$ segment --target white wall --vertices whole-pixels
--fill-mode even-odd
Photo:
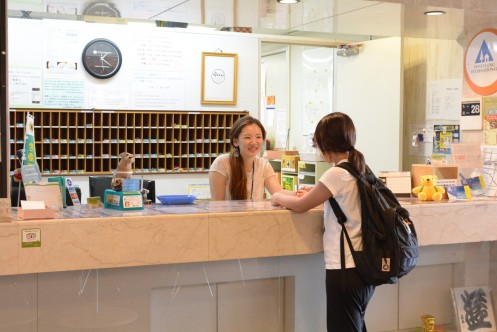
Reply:
[[[357,132],[357,148],[362,152],[373,171],[396,171],[401,170],[402,112],[402,85],[401,38],[393,37],[364,42],[360,52],[357,56],[343,57],[337,57],[335,69],[336,105],[334,110],[349,114],[354,122]]]
[[[330,107],[329,112],[338,111],[349,114],[355,123],[358,135],[357,148],[364,153],[368,163],[374,172],[401,169],[402,91],[401,38],[386,38],[364,42],[360,52],[357,56],[345,57],[336,57],[334,66],[333,107]],[[303,84],[301,71],[302,63],[302,53],[310,47],[300,46],[290,46],[290,118],[289,122],[290,130],[289,148],[299,150],[306,146],[307,137],[302,133],[303,109]],[[280,75],[277,71],[267,71],[279,76],[268,78],[268,81],[281,82],[285,81],[287,73],[281,69]]]
[[[275,96],[275,111],[272,112],[272,116],[262,108],[261,110],[261,120],[263,123],[267,132],[267,137],[271,143],[271,149],[274,149],[275,138],[276,134],[276,127],[281,124],[278,124],[275,114],[276,110],[281,109],[291,112],[289,93],[290,66],[288,56],[288,48],[284,47],[279,49],[268,55],[262,57],[263,66],[262,67],[265,73],[260,75],[266,78],[264,82],[260,83],[266,85],[260,90],[265,91],[265,96],[261,96],[264,98],[267,96]],[[288,122],[284,125],[288,126]]]
[[[257,114],[258,104],[258,95],[259,41],[256,35],[224,32],[177,30],[141,24],[117,25],[70,21],[51,20],[31,21],[10,18],[9,23],[9,81],[10,107],[97,109],[170,110],[200,111],[198,110],[229,111],[247,110]],[[237,83],[238,97],[236,105],[201,105],[202,52],[213,52],[234,53],[238,55],[238,78]],[[85,72],[81,60],[82,52],[86,43],[96,38],[107,38],[116,43],[120,49],[123,57],[121,69],[115,76],[104,80],[94,78]],[[45,64],[49,61],[63,61],[77,64],[76,70],[57,71],[47,69]],[[43,98],[40,104],[31,104],[31,87],[42,87]],[[63,105],[47,105],[50,100],[48,93],[49,86],[56,93],[65,93],[64,99],[59,96],[54,100],[67,103]],[[140,97],[137,103],[136,98],[138,92]],[[28,98],[22,98],[24,92]]]

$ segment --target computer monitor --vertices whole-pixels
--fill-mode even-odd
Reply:
[[[157,202],[156,201],[156,197],[155,182],[154,180],[143,180],[143,188],[149,190],[148,194],[147,195],[147,199],[148,199],[153,203]]]
[[[102,201],[104,200],[104,194],[106,189],[112,189],[112,177],[110,176],[90,176],[89,179],[89,196],[92,197],[100,196]]]
[[[100,196],[103,202],[104,197],[105,189],[112,189],[112,176],[89,176],[89,193],[90,197]],[[143,188],[149,190],[147,197],[153,203],[157,202],[156,201],[155,180],[147,180],[143,179]]]

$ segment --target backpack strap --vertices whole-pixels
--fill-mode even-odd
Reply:
[[[350,237],[344,224],[347,220],[347,219],[343,211],[334,197],[330,197],[329,202],[337,218],[337,222],[341,225],[342,228],[340,242],[340,246],[341,268],[345,270],[345,261],[344,238],[344,234],[347,241],[350,250],[354,258],[355,255],[355,251],[352,244]]]
[[[340,238],[341,254],[340,252],[341,258],[341,268],[345,270],[345,254],[343,237],[345,236],[354,261],[356,254],[351,241],[350,237],[344,224],[347,220],[347,219],[343,211],[334,197],[330,197],[329,200],[331,206],[337,218],[338,223],[342,226],[341,239]],[[335,165],[346,170],[353,176],[357,179],[358,183],[360,180],[360,176],[357,171],[353,168],[351,164],[347,162],[342,162],[342,163]],[[367,167],[367,170],[370,171],[369,167]]]

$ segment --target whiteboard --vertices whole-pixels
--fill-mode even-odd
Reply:
[[[9,18],[9,94],[11,102],[10,107],[99,109],[166,110],[247,110],[256,114],[258,107],[259,42],[257,36],[249,34],[237,34],[229,32],[201,32],[157,27],[151,24],[138,24],[118,25],[56,20],[33,21]],[[238,100],[236,105],[202,105],[200,101],[202,52],[221,52],[238,54]],[[86,73],[81,62],[81,56],[84,46],[90,41],[97,38],[111,39],[120,48],[123,58],[121,69],[115,76],[104,80],[95,78]]]

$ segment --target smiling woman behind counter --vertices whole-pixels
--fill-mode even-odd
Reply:
[[[230,142],[232,146],[231,153],[221,155],[215,159],[210,168],[209,173],[209,180],[211,196],[211,200],[261,200],[265,198],[265,188],[271,195],[277,192],[281,192],[290,195],[296,195],[296,192],[283,190],[271,165],[267,160],[259,157],[262,145],[265,144],[266,132],[263,126],[259,120],[250,116],[246,116],[237,120],[233,125],[230,134]]]

